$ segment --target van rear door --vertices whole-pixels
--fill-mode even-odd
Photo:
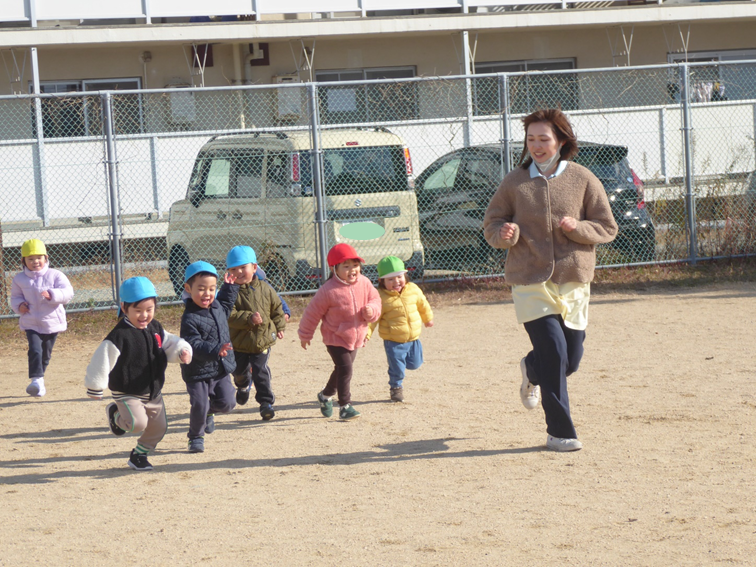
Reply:
[[[355,246],[368,265],[375,265],[383,256],[394,255],[406,261],[411,258],[416,249],[420,248],[416,196],[410,188],[405,149],[399,145],[381,146],[350,146],[348,141],[346,147],[323,150],[324,186],[328,218],[329,246],[342,242],[348,242]],[[343,235],[341,229],[347,225],[356,222],[374,223],[384,229],[383,235],[370,240],[356,241]]]

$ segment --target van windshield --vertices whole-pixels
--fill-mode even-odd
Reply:
[[[408,179],[403,148],[396,146],[364,147],[329,149],[323,150],[323,172],[326,195],[331,196],[349,194],[362,194],[382,192],[405,191],[409,189]],[[303,151],[300,155],[301,178],[304,194],[311,194],[313,186],[310,154]]]

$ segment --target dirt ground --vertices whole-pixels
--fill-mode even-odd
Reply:
[[[155,471],[136,474],[125,465],[135,437],[113,437],[106,426],[105,401],[88,400],[83,385],[84,370],[97,343],[61,334],[47,377],[48,394],[39,400],[26,397],[26,354],[13,345],[0,345],[3,371],[0,375],[0,565],[378,565],[595,565],[606,566],[753,565],[756,548],[756,391],[754,387],[756,289],[749,283],[661,292],[593,295],[583,366],[570,382],[573,415],[584,450],[566,454],[548,453],[542,409],[527,411],[520,404],[518,362],[530,346],[525,331],[516,324],[512,301],[473,305],[450,302],[436,309],[436,326],[422,332],[426,363],[405,380],[406,404],[389,403],[384,350],[377,338],[358,354],[352,390],[361,418],[350,423],[321,417],[314,399],[330,371],[330,359],[319,341],[305,353],[297,343],[294,323],[271,357],[278,412],[273,422],[261,423],[254,402],[217,419],[217,431],[206,438],[206,453],[190,455],[186,450],[189,405],[177,365],[170,365],[165,391],[170,431],[151,458]]]

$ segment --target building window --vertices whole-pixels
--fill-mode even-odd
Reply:
[[[325,124],[398,121],[418,118],[417,84],[412,82],[332,86],[319,86],[319,94],[321,105],[321,121]],[[316,81],[324,83],[346,81],[412,78],[416,76],[415,67],[402,67],[400,68],[388,68],[316,72]]]
[[[102,125],[100,95],[41,99],[43,128],[45,138],[96,136],[103,135]],[[110,79],[54,82],[40,82],[40,92],[44,94],[61,94],[77,92],[132,90],[141,89],[141,81],[138,77],[126,79]],[[135,94],[119,95],[115,93],[112,98],[115,134],[131,134],[143,132],[143,115],[141,95]],[[33,87],[30,83],[29,88],[31,93]]]
[[[509,93],[510,113],[529,113],[539,108],[553,107],[557,106],[564,110],[573,110],[578,108],[577,75],[572,73],[561,73],[557,74],[538,74],[516,75],[509,78]],[[475,74],[504,73],[519,73],[531,71],[549,71],[575,69],[575,59],[561,59],[559,60],[500,62],[479,63],[475,65]],[[503,99],[500,80],[494,77],[474,79],[473,98],[476,115],[500,114],[503,110]]]
[[[756,50],[734,50],[728,51],[696,52],[685,54],[668,54],[668,62],[674,63],[686,62],[691,63],[712,63],[708,65],[694,65],[689,68],[689,77],[692,102],[707,102],[729,100],[740,100],[754,98],[756,94],[753,78],[756,68],[756,63],[732,63],[739,61],[756,60]],[[679,102],[681,89],[679,71],[674,69],[668,85],[668,92],[672,101]]]

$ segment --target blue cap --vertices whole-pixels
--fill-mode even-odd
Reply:
[[[133,277],[126,280],[121,284],[119,292],[121,302],[128,303],[135,303],[147,298],[157,297],[156,289],[150,280],[145,277]]]
[[[250,246],[235,246],[228,252],[226,260],[226,268],[228,269],[248,264],[257,264],[256,252]]]
[[[206,272],[211,274],[218,278],[218,274],[216,268],[211,264],[207,262],[203,261],[198,261],[191,264],[186,268],[184,278],[185,283],[192,277],[197,274],[202,272]]]

